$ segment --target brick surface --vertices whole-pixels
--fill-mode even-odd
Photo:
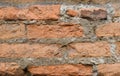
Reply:
[[[16,38],[20,38],[25,37],[25,26],[22,24],[1,24],[0,27],[0,39],[7,39]]]
[[[23,71],[18,64],[14,63],[0,63],[0,76],[25,76]]]
[[[60,46],[61,45],[53,44],[0,44],[0,57],[7,58],[29,58],[27,57],[32,58],[39,58],[43,57],[47,58],[51,57],[49,58],[54,57],[61,57],[61,54],[62,52],[60,48],[59,50]]]
[[[70,48],[68,49],[69,53],[69,57],[74,57],[78,56],[83,57],[98,57],[107,56],[111,56],[110,51],[110,45],[106,42],[97,42],[93,43],[74,43],[70,44]]]
[[[60,15],[60,5],[34,5],[27,8],[23,9],[22,9],[19,11],[17,15],[19,19],[37,19],[44,20],[48,19],[53,20],[58,20]]]
[[[120,42],[117,42],[116,45],[116,53],[119,57],[120,55]]]
[[[114,9],[114,17],[120,17],[120,7],[118,7],[120,4],[119,2],[115,3],[112,3],[112,5]]]
[[[90,66],[86,66],[78,64],[80,65],[73,65],[63,64],[65,65],[61,65],[47,66],[32,66],[28,68],[29,72],[32,73],[33,76],[92,76],[92,67]]]
[[[19,11],[17,8],[13,7],[6,7],[2,8],[1,6],[0,11],[0,19],[10,20],[14,20],[17,19],[17,14]]]
[[[65,25],[67,24],[63,25],[42,25],[38,26],[34,25],[30,25],[27,27],[28,31],[28,35],[27,33],[28,38],[57,38],[72,37],[79,37],[83,36],[83,31],[82,27],[78,25],[73,25],[69,24]]]
[[[98,65],[98,76],[120,76],[120,72],[119,67],[120,69],[120,64],[118,63],[114,63],[116,64],[104,64]]]
[[[25,8],[23,8],[19,9],[21,8],[9,7],[1,7],[0,10],[0,19],[9,20],[29,20],[33,19],[31,20],[35,19],[44,20],[48,19],[53,20],[58,20],[60,15],[60,5],[35,5]]]
[[[99,37],[103,36],[107,37],[116,36],[120,36],[120,25],[119,27],[120,23],[110,23],[102,25],[96,29],[96,35]]]
[[[84,18],[93,20],[97,20],[106,19],[107,17],[107,11],[103,8],[91,8],[87,9],[89,8],[83,8],[85,9],[80,9],[81,17]]]
[[[72,17],[79,16],[79,12],[71,9],[68,9],[66,12],[66,14]]]

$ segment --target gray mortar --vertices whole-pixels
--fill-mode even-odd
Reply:
[[[98,76],[98,74],[97,65],[93,64],[93,75],[91,76]]]
[[[113,22],[119,22],[120,24],[120,17],[115,17],[117,18],[113,18]]]
[[[119,36],[117,37],[99,37],[99,38],[95,36],[93,37],[75,37],[61,38],[44,38],[32,39],[22,38],[8,39],[2,40],[4,39],[0,39],[0,43],[2,44],[3,43],[29,43],[33,44],[37,43],[42,44],[57,44],[66,45],[72,43],[87,42],[92,42],[105,41],[110,42],[110,43],[114,41],[117,42],[119,42],[120,41],[120,37]]]
[[[0,58],[0,62],[15,62],[19,64],[23,69],[30,65],[40,66],[43,65],[52,65],[67,64],[84,64],[89,65],[98,64],[113,63],[118,63],[112,59],[114,58],[109,57],[111,58],[107,57],[109,58],[105,57],[100,57],[96,58],[90,57],[92,58],[66,58],[68,59],[60,58],[35,58],[37,59],[33,58]]]

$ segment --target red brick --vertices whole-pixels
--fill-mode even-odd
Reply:
[[[10,20],[14,20],[17,19],[17,14],[19,10],[17,8],[13,7],[6,7],[2,8],[1,6],[0,11],[0,19]]]
[[[95,20],[99,20],[108,18],[107,17],[107,11],[103,8],[88,8],[90,9],[86,8],[82,8],[84,9],[80,9],[81,17],[88,19]]]
[[[60,5],[34,5],[32,6],[31,6],[27,8],[23,8],[19,9],[14,7],[6,7],[2,8],[1,6],[0,11],[0,19],[11,20],[15,20],[19,19],[20,20],[24,20],[28,19],[29,20],[34,19],[45,20],[49,19],[54,20],[58,20],[60,15]]]
[[[25,26],[22,24],[1,24],[0,27],[0,39],[5,39],[16,38],[20,38],[25,37]]]
[[[32,6],[31,6],[25,9],[21,9],[18,13],[17,15],[19,19],[39,19],[42,20],[40,19],[44,20],[49,19],[54,20],[58,20],[59,19],[60,11],[60,5],[34,5]]]
[[[57,38],[72,37],[79,37],[83,36],[83,30],[81,26],[77,25],[71,25],[71,24],[66,26],[66,23],[64,27],[64,25],[42,25],[38,26],[34,25],[30,25],[27,27],[28,31],[28,35],[27,33],[28,38]]]
[[[107,37],[116,36],[120,36],[120,25],[119,27],[120,23],[108,23],[103,25],[102,25],[97,28],[96,31],[96,35],[99,37],[103,36]]]
[[[32,66],[28,68],[28,70],[31,74],[32,73],[33,76],[44,76],[42,75],[49,76],[92,76],[92,67],[90,66],[86,66],[78,64],[80,65],[73,65],[63,64],[65,65],[60,65],[46,66]]]
[[[25,76],[23,71],[18,64],[14,63],[0,63],[0,76]]]
[[[119,2],[115,3],[112,3],[112,5],[114,8],[114,15],[112,16],[116,17],[120,17],[120,8],[118,7],[120,4]]]
[[[69,57],[74,57],[78,56],[83,57],[100,57],[107,56],[111,56],[110,51],[110,45],[106,42],[101,42],[89,43],[85,42],[87,43],[74,43],[70,44],[70,48],[68,49],[69,53]]]
[[[118,63],[114,63],[116,64],[104,64],[98,65],[98,76],[120,76],[120,64]]]
[[[119,57],[120,55],[120,42],[117,42],[116,45],[116,53]]]
[[[54,44],[29,44],[25,43],[27,44],[0,44],[0,57],[7,58],[29,58],[27,57],[32,58],[37,58],[44,57],[46,58],[51,57],[49,58],[54,57],[61,57],[61,53],[62,53],[60,49],[60,45]]]
[[[72,10],[73,9],[68,9],[66,12],[67,15],[74,17],[79,15],[78,11]]]

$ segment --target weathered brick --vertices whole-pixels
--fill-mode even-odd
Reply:
[[[0,19],[11,20],[29,20],[33,19],[31,20],[35,19],[44,20],[48,19],[53,20],[58,20],[60,15],[60,5],[34,5],[32,6],[31,6],[27,8],[23,8],[19,9],[21,8],[9,7],[1,7],[0,10]]]
[[[119,57],[120,55],[120,42],[117,42],[116,45],[116,53]]]
[[[114,13],[113,17],[120,17],[120,8],[118,7],[120,4],[119,2],[115,3],[112,3],[112,5],[114,8]]]
[[[7,39],[16,38],[20,38],[25,37],[25,26],[22,24],[1,24],[0,27],[0,39]]]
[[[116,36],[120,36],[120,25],[119,27],[120,23],[108,23],[103,25],[102,25],[97,28],[96,31],[96,35],[99,37],[103,36],[107,37]]]
[[[28,7],[29,8],[22,9],[19,11],[17,15],[19,19],[37,19],[44,20],[49,19],[54,20],[58,20],[60,15],[60,5],[35,5]]]
[[[2,8],[1,6],[0,11],[0,19],[9,20],[13,20],[17,19],[17,14],[19,10],[17,8],[13,7],[6,7]]]
[[[0,44],[0,57],[7,58],[29,58],[27,57],[32,58],[37,58],[44,57],[46,58],[51,57],[49,58],[54,57],[61,57],[61,54],[62,52],[60,48],[60,45],[54,44],[29,44],[25,43],[27,44]]]
[[[87,43],[74,43],[70,44],[70,46],[68,50],[69,54],[69,57],[75,57],[77,56],[80,57],[78,56],[83,57],[100,57],[107,56],[111,56],[110,51],[110,45],[106,42],[101,42],[89,43],[85,42]]]
[[[107,17],[107,11],[105,9],[101,8],[88,8],[90,9],[86,8],[82,8],[84,9],[80,9],[80,13],[82,18],[90,19],[93,20],[97,20],[106,19]]]
[[[66,14],[73,17],[78,16],[79,16],[79,12],[71,9],[68,9],[66,12]]]
[[[14,63],[0,63],[0,76],[25,76],[23,71],[18,64]]]
[[[64,24],[66,25],[39,25],[41,26],[34,25],[30,25],[27,27],[28,31],[28,35],[27,33],[28,38],[57,38],[72,37],[79,37],[83,36],[83,30],[81,26],[77,25],[73,25],[69,24],[68,25]]]
[[[44,76],[42,75],[49,76],[92,76],[92,67],[90,66],[86,66],[78,64],[80,65],[75,65],[63,64],[65,65],[60,65],[46,66],[30,66],[28,69],[29,72],[34,76]]]
[[[120,76],[120,72],[119,67],[120,69],[120,64],[118,63],[114,63],[116,64],[104,64],[98,65],[98,76]]]

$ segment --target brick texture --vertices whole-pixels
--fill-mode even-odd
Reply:
[[[51,57],[49,58],[54,57],[60,57],[61,56],[60,53],[62,53],[59,48],[60,48],[60,45],[52,44],[54,45],[42,44],[0,44],[0,49],[1,47],[0,52],[1,50],[0,55],[0,57],[7,58],[31,58],[29,57],[34,58],[38,58],[43,57],[48,58]]]
[[[103,8],[88,8],[84,9],[80,9],[80,13],[82,18],[94,20],[99,20],[108,18],[107,17],[107,11]]]
[[[1,24],[0,27],[0,39],[11,39],[14,38],[12,39],[16,38],[20,38],[25,37],[25,26],[22,24]]]
[[[108,37],[116,36],[120,36],[120,25],[119,27],[120,23],[110,23],[102,25],[96,29],[96,35],[99,37],[103,36]]]
[[[120,72],[119,67],[120,69],[120,64],[118,63],[114,64],[104,64],[98,65],[98,76],[120,76]]]
[[[71,9],[68,9],[66,12],[66,14],[73,17],[78,16],[79,16],[79,12]]]
[[[0,76],[120,76],[120,38],[120,0],[0,0]]]
[[[58,20],[60,15],[60,5],[33,5],[35,6],[31,6],[25,9],[20,10],[17,15],[19,19],[35,19],[44,20],[48,19],[51,20],[49,19],[54,20]]]
[[[68,49],[69,53],[69,56],[72,57],[80,56],[81,57],[98,57],[107,56],[111,56],[110,51],[110,45],[106,42],[96,42],[94,43],[74,43],[70,44],[70,48],[72,49]]]
[[[26,8],[18,9],[20,8],[10,7],[4,7],[2,8],[1,6],[0,11],[0,19],[3,20],[1,19],[8,20],[28,20],[35,19],[44,20],[49,19],[54,20],[58,20],[60,15],[60,5],[34,5]],[[10,12],[7,12],[8,11]]]
[[[117,42],[116,45],[116,53],[119,57],[120,55],[120,42]]]
[[[24,72],[20,67],[18,64],[14,63],[0,63],[0,76],[25,76],[24,73]]]
[[[42,75],[51,76],[92,76],[92,67],[90,66],[78,65],[80,64],[76,65],[72,65],[64,64],[65,65],[61,65],[47,66],[30,66],[28,69],[30,73],[34,76],[44,76]]]
[[[79,37],[83,36],[83,31],[82,27],[78,25],[73,25],[69,24],[67,25],[63,26],[65,25],[42,25],[38,26],[34,25],[30,25],[27,27],[28,31],[28,33],[27,37],[30,38],[57,38],[72,37]]]

